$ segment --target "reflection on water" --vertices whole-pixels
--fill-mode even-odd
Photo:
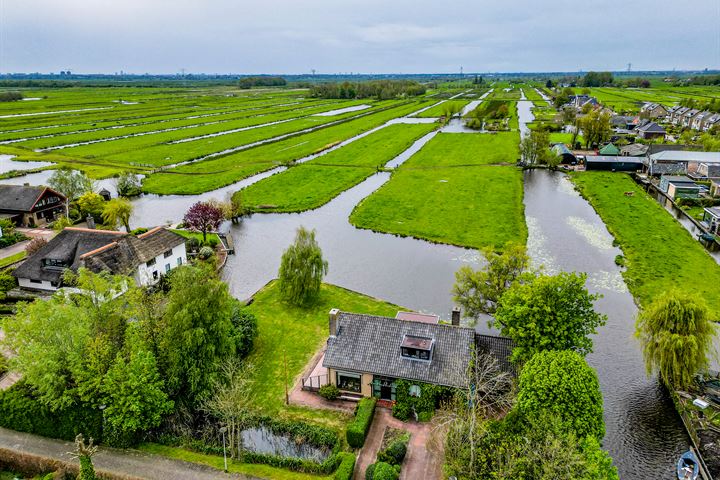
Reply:
[[[264,427],[243,430],[241,434],[242,445],[244,449],[257,453],[275,455],[283,457],[291,457],[312,460],[321,463],[328,458],[331,452],[326,448],[320,448],[302,442],[298,443],[292,438],[275,434]]]
[[[32,161],[19,161],[13,160],[14,156],[12,155],[0,155],[0,174],[6,173],[12,171],[18,171],[35,169],[52,165],[52,162]]]
[[[535,264],[544,262],[550,274],[560,270],[588,272],[588,289],[604,296],[596,302],[596,308],[609,317],[607,323],[594,338],[594,352],[588,356],[589,363],[597,370],[604,399],[604,416],[607,430],[603,445],[610,453],[619,469],[621,479],[673,479],[673,465],[677,458],[689,445],[680,420],[666,392],[658,386],[657,378],[647,378],[639,346],[633,335],[635,317],[637,309],[632,296],[625,285],[614,259],[622,251],[612,246],[610,234],[592,207],[573,190],[564,174],[539,170],[525,171],[525,205],[529,229],[528,250]]]

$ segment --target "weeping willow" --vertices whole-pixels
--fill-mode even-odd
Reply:
[[[693,382],[693,376],[708,366],[709,356],[712,350],[712,341],[715,330],[708,307],[701,298],[672,291],[660,297],[639,314],[636,325],[636,337],[640,340],[648,376],[657,371],[663,383],[669,387],[686,390]]]
[[[315,238],[315,231],[309,231],[300,226],[297,231],[295,241],[283,254],[279,271],[279,283],[281,295],[290,302],[299,306],[308,305],[316,299],[319,293],[323,277],[328,272],[328,263],[323,259],[321,250]]]

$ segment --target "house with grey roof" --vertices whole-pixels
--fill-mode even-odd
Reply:
[[[709,152],[685,150],[672,150],[668,149],[655,153],[651,153],[648,158],[648,173],[652,175],[671,174],[681,174],[696,173],[701,163],[712,164],[720,164],[720,152]]]
[[[682,119],[686,112],[690,111],[691,109],[687,107],[679,107],[679,108],[675,110],[671,113],[670,122],[675,125],[680,125],[682,121]]]
[[[684,127],[691,128],[692,124],[695,117],[702,113],[697,109],[690,109],[683,114],[680,124]]]
[[[652,102],[646,102],[640,109],[641,116],[654,119],[663,118],[668,115],[668,109],[661,104]]]
[[[158,227],[143,234],[136,236],[122,232],[81,228],[66,228],[21,264],[12,273],[18,280],[18,284],[22,289],[52,291],[64,287],[63,278],[66,270],[77,272],[82,266],[94,272],[108,271],[113,274],[131,276],[139,286],[148,286],[157,283],[162,275],[187,262],[185,238],[162,227]]]
[[[664,128],[654,122],[646,122],[639,126],[635,129],[636,133],[640,138],[647,139],[665,138],[666,132]]]
[[[716,125],[720,125],[720,113],[711,113],[705,116],[702,120],[700,124],[699,130],[703,131],[707,131],[711,128]]]
[[[50,188],[43,186],[15,185],[0,185],[0,219],[9,219],[18,226],[27,227],[40,226],[53,221],[58,215],[66,214],[67,199],[64,195]]]
[[[512,351],[511,339],[476,334],[474,329],[459,326],[460,310],[454,310],[452,324],[446,324],[423,321],[408,320],[406,315],[395,318],[344,312],[334,309],[329,313],[329,336],[322,366],[327,369],[328,381],[339,388],[345,396],[366,397],[373,396],[385,400],[395,400],[395,382],[400,379],[415,382],[460,388],[467,385],[466,379],[468,364],[475,351],[487,352],[497,357],[500,368],[513,371],[509,358]]]

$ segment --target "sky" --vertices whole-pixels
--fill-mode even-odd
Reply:
[[[626,70],[631,62],[633,70],[720,69],[720,0],[442,0],[99,0],[0,0],[0,73],[31,72],[116,73],[221,73],[309,73],[313,69],[320,73],[455,73],[462,67],[465,72],[542,72],[549,71]]]

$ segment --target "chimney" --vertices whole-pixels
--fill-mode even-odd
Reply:
[[[451,318],[451,324],[454,326],[459,326],[460,324],[461,311],[459,307],[455,307],[452,309]]]
[[[87,228],[91,229],[95,229],[95,223],[94,218],[90,215],[88,215],[86,219],[87,227]]]
[[[338,316],[340,312],[338,308],[332,308],[329,313],[329,333],[330,337],[335,337],[337,333],[337,326]]]

